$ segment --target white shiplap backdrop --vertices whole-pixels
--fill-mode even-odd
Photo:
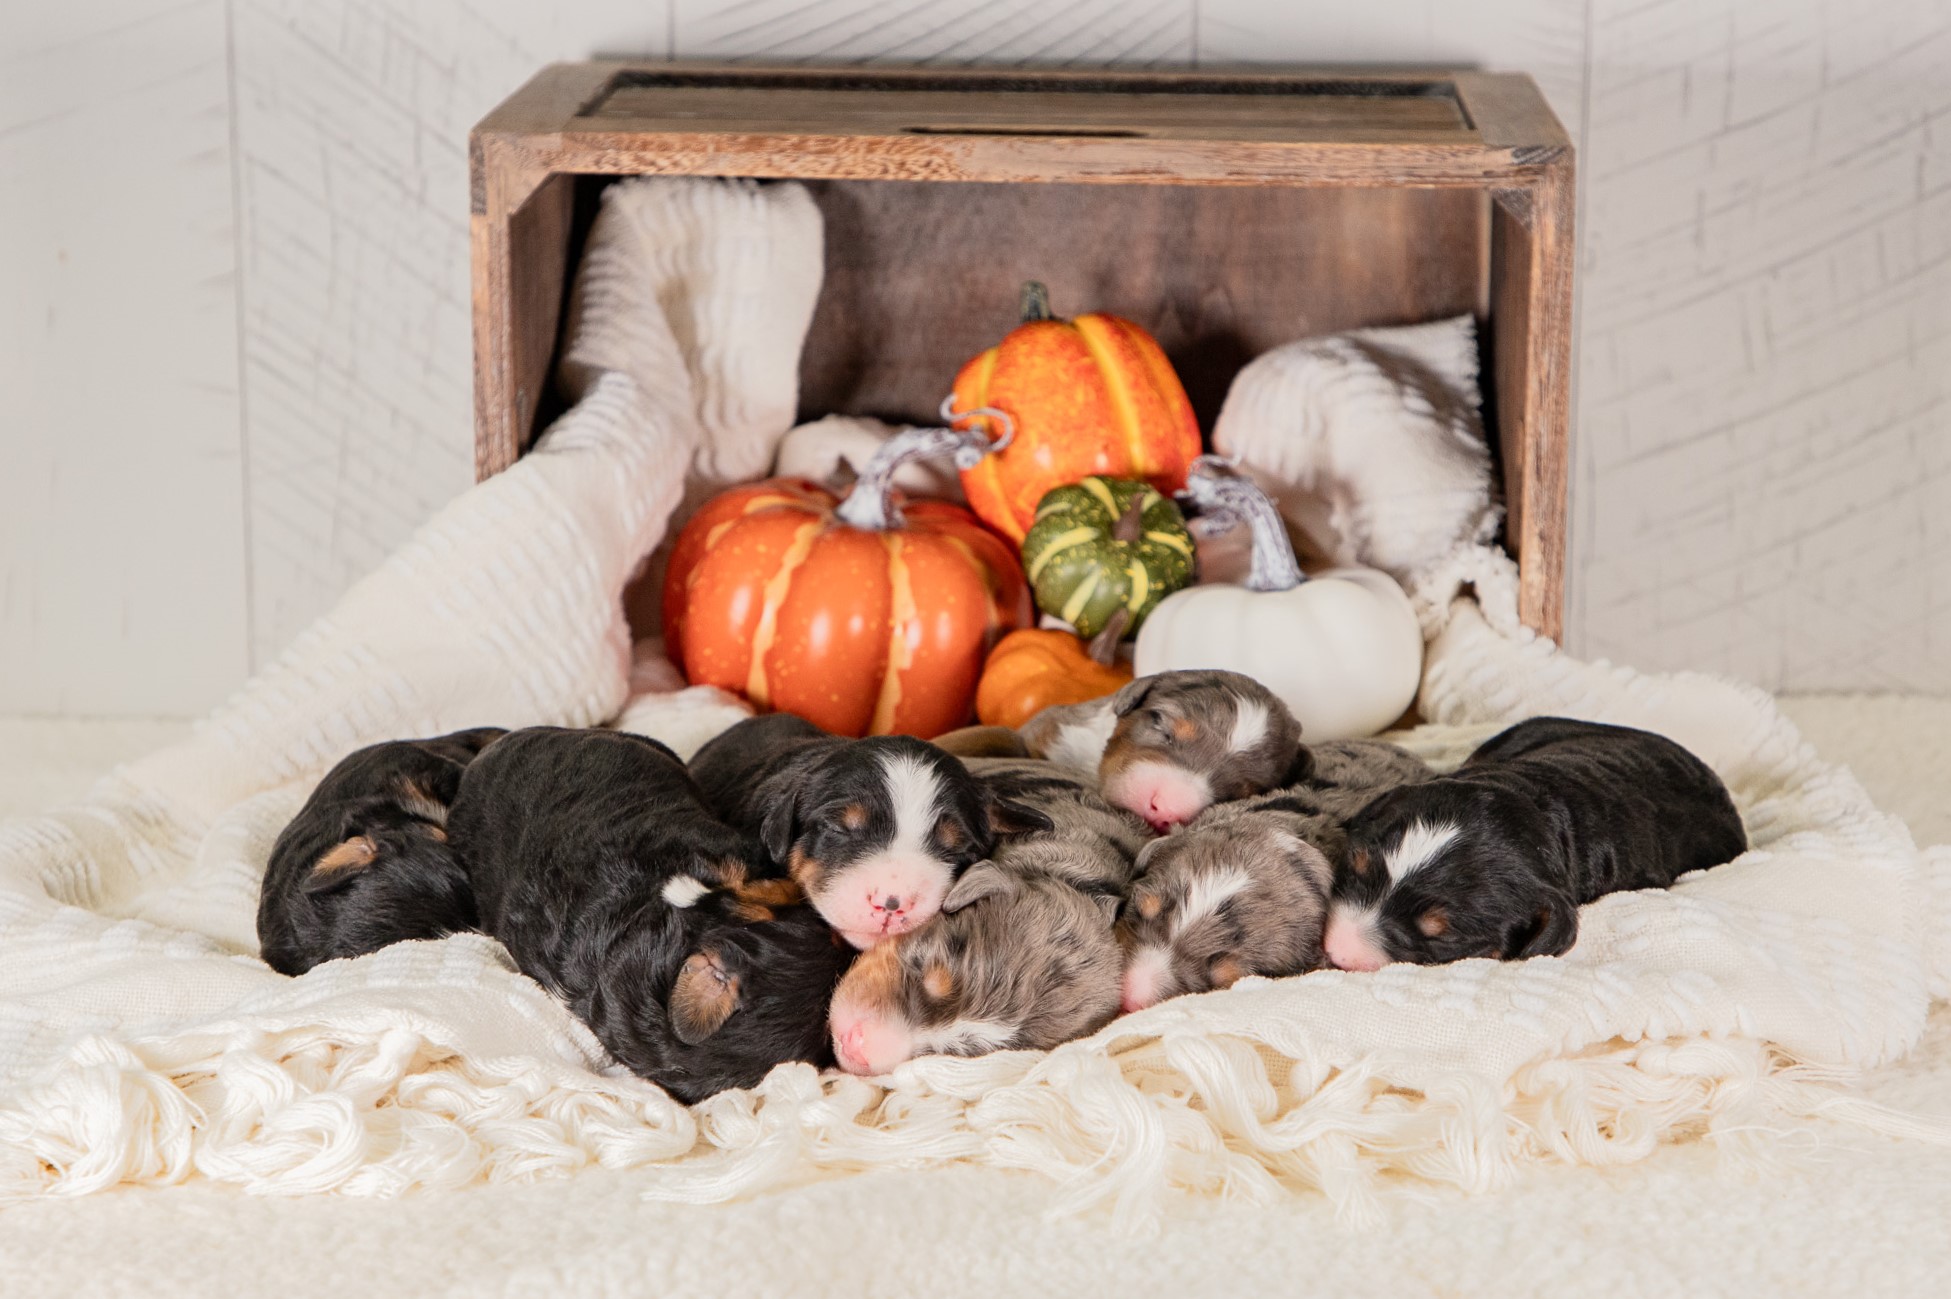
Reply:
[[[244,677],[470,479],[466,131],[542,62],[601,53],[779,59],[1171,64],[1271,61],[1474,62],[1533,73],[1581,146],[1581,281],[1570,644],[1588,655],[1738,673],[1776,688],[1951,688],[1951,0],[1480,0],[1076,0],[738,0],[99,0],[83,5],[7,5],[0,22],[0,713],[186,714],[203,709]]]

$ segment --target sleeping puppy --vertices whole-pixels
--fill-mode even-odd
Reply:
[[[469,864],[484,929],[506,946],[519,969],[567,1001],[617,1061],[689,1103],[728,1088],[752,1086],[781,1061],[826,1058],[826,1004],[849,954],[787,879],[768,878],[757,844],[710,816],[683,764],[659,742],[627,732],[535,728],[509,734],[466,770],[449,820],[453,844]]]
[[[790,714],[771,714],[738,723],[705,746],[692,761],[691,770],[711,811],[738,829],[758,834],[774,861],[783,864],[821,915],[859,949],[907,932],[935,916],[957,875],[990,854],[998,835],[1049,828],[1048,818],[999,798],[950,753],[905,735],[841,740]]]
[[[1105,799],[1140,816],[1159,834],[1187,822],[1213,803],[1237,800],[1305,779],[1312,767],[1308,751],[1301,743],[1301,728],[1286,706],[1259,682],[1240,674],[1221,671],[1176,671],[1139,678],[1109,697],[1109,709],[1114,721],[1097,770]]]
[[[1035,760],[975,760],[970,767],[1001,800],[1035,809],[1052,822],[1048,831],[1011,837],[999,844],[992,861],[976,864],[956,881],[934,921],[862,954],[840,984],[830,1013],[835,1054],[842,1067],[859,1075],[881,1075],[911,1057],[926,1054],[976,1055],[999,1049],[1045,1049],[1096,1030],[1117,1014],[1121,960],[1113,932],[1114,914],[1146,832],[1137,819],[1104,803],[1087,779]]]
[[[481,727],[433,739],[381,743],[354,752],[330,770],[274,844],[262,884],[257,925],[263,959],[282,974],[298,975],[325,961],[369,953],[394,942],[435,938],[476,927],[476,911],[465,869],[447,842],[446,821],[465,766],[504,731]]]
[[[1383,794],[1348,822],[1346,851],[1337,866],[1325,947],[1330,963],[1345,970],[1373,970],[1394,960],[1428,964],[1478,957],[1513,959],[1565,953],[1577,939],[1577,906],[1614,891],[1665,887],[1682,874],[1727,862],[1747,849],[1744,829],[1724,785],[1706,765],[1671,740],[1641,730],[1556,718],[1538,718],[1518,724],[1487,741],[1454,773]]]
[[[1277,977],[1302,973],[1323,965],[1322,936],[1333,861],[1342,851],[1344,822],[1383,790],[1432,777],[1429,767],[1403,749],[1378,741],[1337,741],[1315,746],[1313,775],[1300,784],[1243,801],[1214,805],[1175,833],[1146,845],[1137,860],[1139,875],[1119,919],[1118,936],[1126,955],[1121,1005],[1129,1013],[1173,996],[1225,988],[1247,974]]]

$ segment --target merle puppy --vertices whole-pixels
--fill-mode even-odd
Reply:
[[[1281,700],[1259,682],[1242,674],[1213,670],[1187,670],[1155,674],[1136,679],[1106,699],[1042,711],[1025,726],[1022,738],[1033,755],[1097,771],[1105,799],[1145,820],[1156,832],[1163,833],[1188,822],[1213,803],[1237,800],[1306,779],[1312,770],[1309,751],[1301,742],[1301,726]]]
[[[756,844],[709,814],[683,764],[663,744],[632,733],[535,728],[510,734],[467,769],[450,820],[454,844],[470,864],[483,927],[506,946],[520,969],[566,1000],[619,1062],[689,1103],[726,1089],[754,1085],[777,1063],[789,1060],[825,1061],[827,1001],[850,955],[787,879],[769,878]]]
[[[1566,952],[1578,936],[1577,906],[1614,891],[1665,887],[1685,873],[1727,862],[1747,849],[1743,826],[1723,783],[1705,764],[1670,739],[1641,730],[1549,717],[1522,722],[1487,741],[1456,772],[1382,794],[1348,822],[1346,851],[1337,866],[1324,948],[1331,963],[1346,970],[1372,970],[1395,960],[1427,964],[1477,957],[1515,959]]]
[[[438,937],[476,927],[476,908],[466,872],[447,840],[446,822],[465,767],[504,731],[481,727],[432,739],[387,742],[357,750],[326,775],[273,846],[261,888],[257,925],[263,959],[282,974],[298,975],[325,961],[365,954],[395,942]]]
[[[783,864],[821,915],[859,949],[909,931],[935,916],[957,875],[990,855],[999,835],[1050,829],[1047,816],[998,796],[951,754],[913,737],[885,736],[852,741],[835,737],[790,714],[773,714],[741,721],[705,746],[692,760],[691,770],[711,811],[736,828],[759,835],[772,860]]]

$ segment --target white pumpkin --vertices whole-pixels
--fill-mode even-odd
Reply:
[[[1371,736],[1397,721],[1413,701],[1422,677],[1423,639],[1408,597],[1392,577],[1373,569],[1351,566],[1328,569],[1310,578],[1302,577],[1274,507],[1260,491],[1216,457],[1201,457],[1188,477],[1188,494],[1203,508],[1242,515],[1253,529],[1253,569],[1245,585],[1199,585],[1174,593],[1158,605],[1137,637],[1134,668],[1139,677],[1170,670],[1221,669],[1240,672],[1262,682],[1290,707],[1309,741]]]

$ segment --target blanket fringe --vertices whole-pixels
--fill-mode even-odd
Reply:
[[[88,1038],[56,1074],[0,1107],[0,1204],[47,1194],[82,1195],[123,1183],[165,1186],[197,1174],[259,1194],[393,1196],[423,1190],[562,1177],[588,1165],[647,1171],[647,1199],[712,1204],[852,1171],[968,1163],[1037,1173],[1059,1184],[1052,1215],[1107,1211],[1116,1227],[1137,1231],[1157,1220],[1174,1192],[1264,1206],[1299,1191],[1323,1194],[1350,1225],[1380,1220],[1379,1190],[1405,1181],[1478,1193],[1502,1187],[1527,1165],[1616,1166],[1643,1160],[1662,1142],[1704,1140],[1750,1166],[1779,1158],[1782,1134],[1811,1118],[1858,1132],[1951,1146],[1951,1122],[1900,1113],[1846,1091],[1847,1074],[1803,1065],[1747,1037],[1611,1044],[1525,1066],[1503,1088],[1463,1073],[1416,1092],[1393,1086],[1379,1065],[1319,1070],[1240,1037],[1172,1034],[1126,1047],[916,1061],[899,1091],[801,1064],[779,1067],[756,1090],[725,1093],[689,1110],[636,1079],[602,1077],[527,1061],[466,1063],[408,1029],[359,1043],[308,1032],[238,1034],[191,1059],[153,1058],[142,1045]]]

